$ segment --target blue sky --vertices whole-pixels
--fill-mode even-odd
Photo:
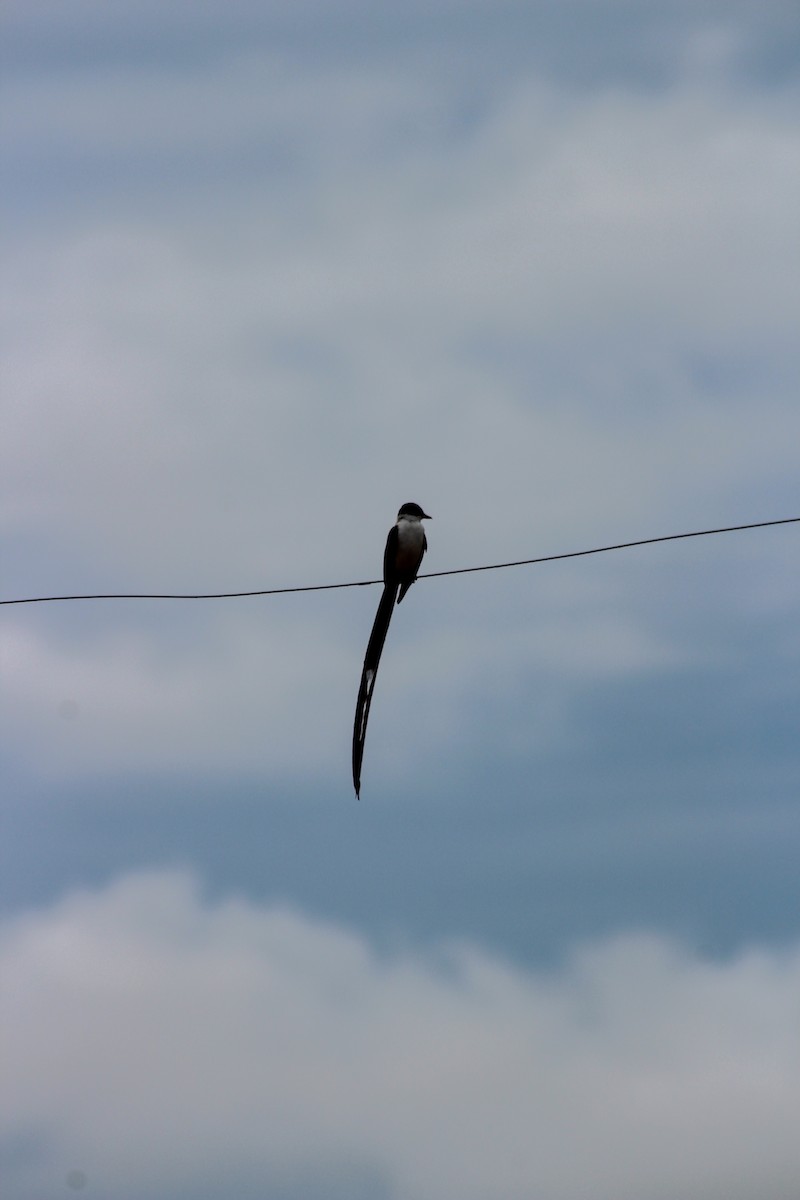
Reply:
[[[131,601],[4,608],[2,615],[4,828],[0,858],[0,1027],[6,1040],[1,1133],[11,1200],[41,1200],[78,1190],[112,1200],[303,1199],[626,1200],[791,1200],[796,1190],[800,979],[797,527],[785,526],[518,569],[419,581],[393,620],[372,710],[360,804],[352,796],[349,740],[361,663],[378,595],[375,588],[195,604]],[[374,578],[397,506],[413,498],[431,512],[429,570],[524,558],[690,530],[798,515],[799,376],[800,26],[793,3],[748,2],[382,3],[9,3],[2,18],[3,597],[101,591],[231,591]]]

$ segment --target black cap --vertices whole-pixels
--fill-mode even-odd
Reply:
[[[398,513],[398,517],[404,515],[415,516],[422,519],[432,519],[419,505],[413,502],[408,502],[401,506]]]

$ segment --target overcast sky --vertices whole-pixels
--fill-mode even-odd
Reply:
[[[798,526],[786,525],[534,566],[420,581],[394,616],[373,703],[359,804],[350,783],[351,720],[378,588],[206,602],[112,601],[7,607],[0,617],[3,665],[0,1031],[5,1040],[0,1143],[11,1200],[498,1200],[794,1200],[800,1169],[800,759]],[[6,0],[2,18],[2,598],[90,592],[232,591],[375,579],[399,504],[413,499],[430,512],[428,571],[482,565],[706,528],[800,516],[800,17],[794,0],[409,0],[208,0],[204,3]]]

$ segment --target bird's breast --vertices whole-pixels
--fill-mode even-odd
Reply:
[[[420,522],[413,523],[402,522],[398,524],[396,565],[397,571],[415,570],[419,564],[423,550],[424,540],[424,531]]]

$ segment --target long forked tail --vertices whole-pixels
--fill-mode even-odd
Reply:
[[[360,798],[361,768],[368,720],[373,691],[382,652],[391,619],[398,590],[398,584],[386,584],[377,610],[365,655],[355,714],[352,751],[353,782],[357,798]]]

